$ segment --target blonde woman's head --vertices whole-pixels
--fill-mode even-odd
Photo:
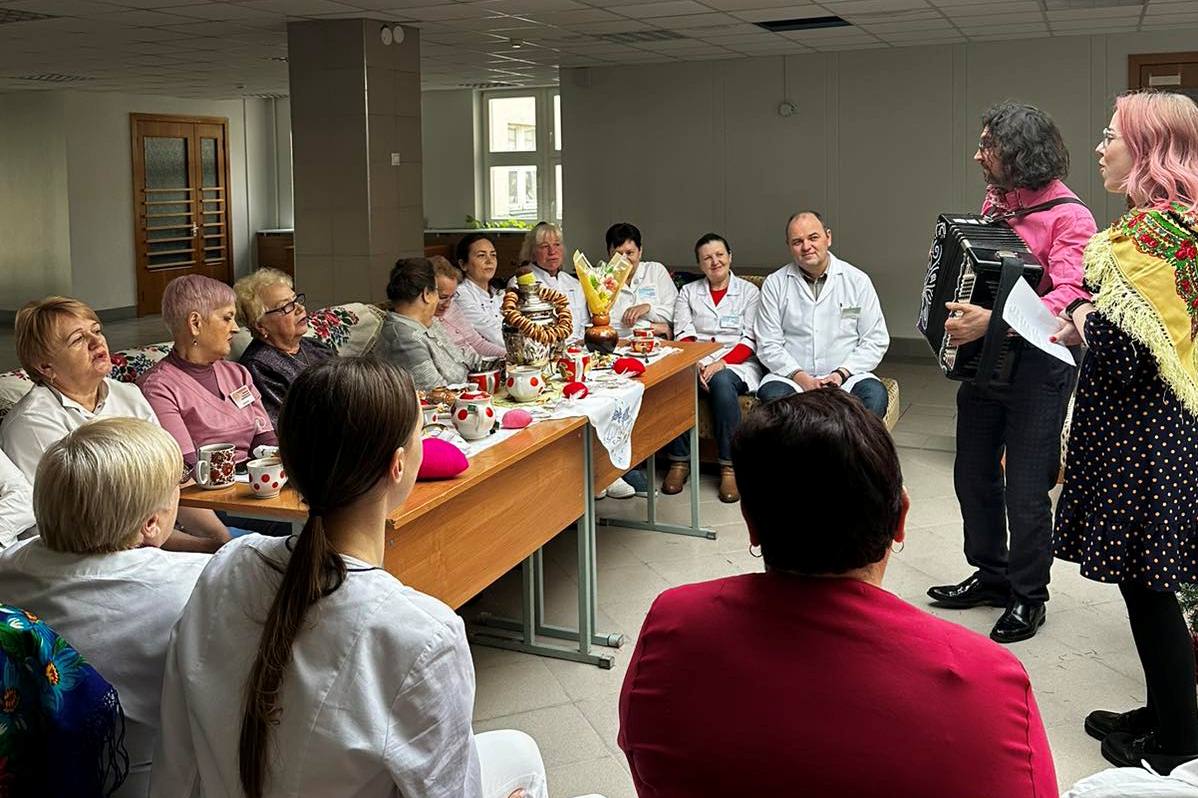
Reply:
[[[77,553],[106,553],[142,546],[160,546],[172,532],[177,514],[179,482],[184,464],[177,443],[166,431],[152,422],[131,418],[110,418],[83,425],[52,445],[41,458],[34,482],[34,509],[39,531],[48,549]]]

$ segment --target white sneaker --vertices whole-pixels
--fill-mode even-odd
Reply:
[[[606,498],[608,492],[606,488],[597,493],[594,497],[595,500],[600,500]]]
[[[633,486],[629,484],[623,478],[619,478],[606,488],[605,492],[607,496],[616,499],[625,499],[632,498],[636,492]]]

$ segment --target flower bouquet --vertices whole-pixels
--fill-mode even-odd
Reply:
[[[592,317],[592,324],[587,330],[584,337],[586,344],[591,350],[608,354],[614,351],[618,340],[618,333],[610,324],[610,311],[633,266],[622,253],[617,253],[607,262],[600,261],[598,266],[593,266],[581,252],[575,251],[573,258],[576,275],[579,280]]]

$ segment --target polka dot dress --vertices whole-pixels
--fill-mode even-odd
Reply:
[[[1160,377],[1152,355],[1096,311],[1087,317],[1086,336],[1090,349],[1080,373],[1069,440],[1064,490],[1058,504],[1054,543],[1056,557],[1081,564],[1081,575],[1100,582],[1131,582],[1154,590],[1173,591],[1182,583],[1198,582],[1198,419],[1188,413]]]

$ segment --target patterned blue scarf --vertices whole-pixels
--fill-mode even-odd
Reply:
[[[0,798],[41,795],[87,798],[112,795],[127,776],[128,758],[124,745],[124,715],[115,689],[84,661],[81,655],[34,614],[0,603]]]

